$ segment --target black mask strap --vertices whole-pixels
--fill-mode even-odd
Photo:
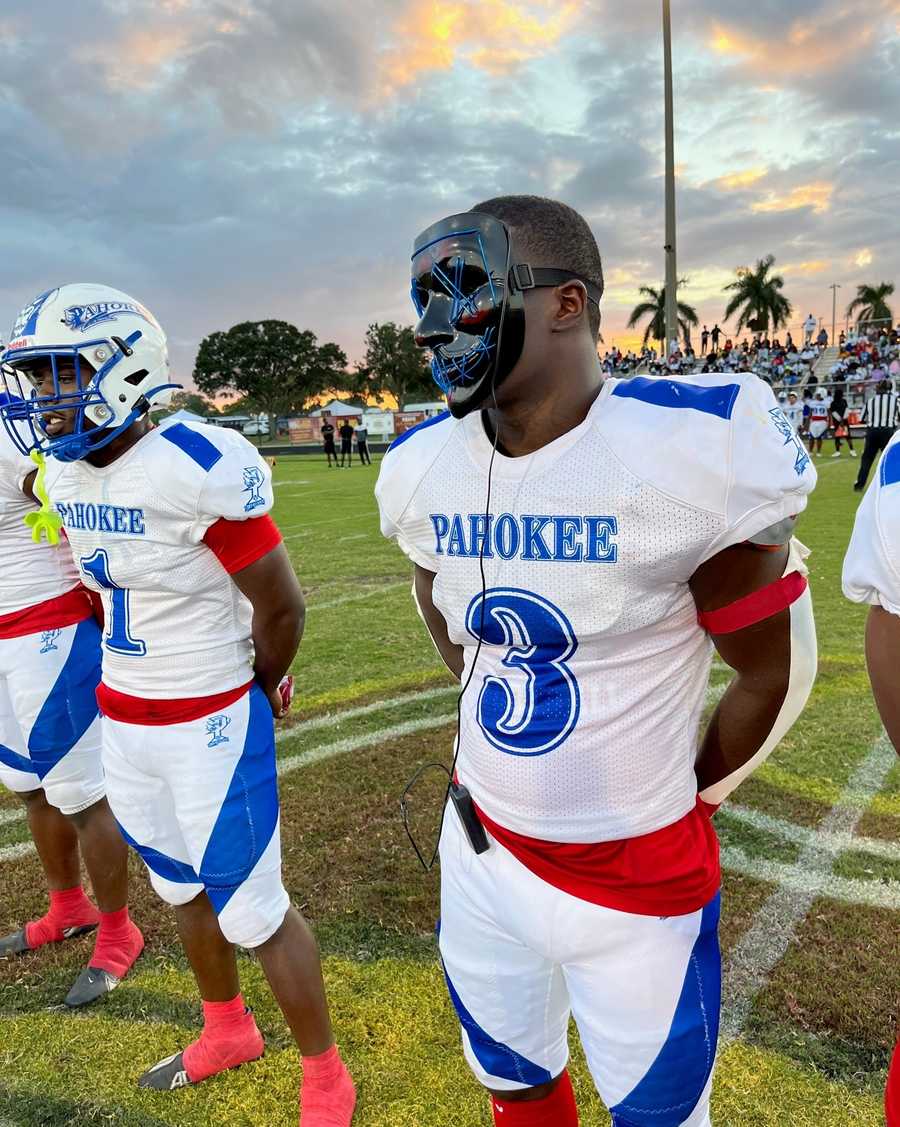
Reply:
[[[524,262],[511,267],[511,280],[517,289],[524,291],[535,288],[555,287],[572,280],[578,280],[585,286],[589,300],[598,306],[602,295],[602,288],[575,272],[558,268],[533,268]]]

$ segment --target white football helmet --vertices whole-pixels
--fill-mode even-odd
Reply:
[[[177,385],[169,382],[169,364],[165,334],[149,309],[122,292],[99,284],[70,284],[42,293],[22,310],[15,321],[8,345],[0,353],[0,362],[9,399],[0,412],[12,438],[21,449],[26,434],[32,439],[26,453],[34,448],[65,461],[77,460],[106,445],[155,405],[166,405]],[[62,415],[72,412],[75,426],[56,436],[46,433],[42,420],[47,414]],[[75,370],[75,389],[61,389],[57,365],[65,359],[67,371]],[[34,377],[42,370],[41,384],[45,387],[48,369],[52,371],[54,395],[39,395]]]

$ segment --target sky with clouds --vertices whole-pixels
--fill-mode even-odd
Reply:
[[[358,360],[367,323],[389,319],[411,324],[407,270],[411,240],[428,223],[494,194],[522,192],[559,196],[585,213],[597,235],[606,268],[604,338],[626,344],[625,322],[641,284],[660,284],[663,272],[662,42],[659,0],[233,0],[5,0],[0,11],[0,246],[0,325],[5,334],[18,308],[40,291],[71,280],[101,281],[125,290],[152,308],[169,333],[176,374],[187,379],[202,336],[245,319],[281,317],[339,343]],[[860,282],[900,281],[900,0],[673,0],[680,272],[689,282],[682,294],[711,323],[724,311],[721,289],[738,267],[773,252],[799,321],[811,311],[831,322],[831,282],[840,282],[839,315]]]

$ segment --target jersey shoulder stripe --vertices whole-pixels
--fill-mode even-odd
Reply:
[[[900,445],[894,444],[889,446],[883,457],[880,470],[880,486],[885,487],[900,482]]]
[[[731,384],[709,387],[700,386],[666,379],[651,379],[643,377],[636,377],[618,384],[611,393],[617,397],[634,399],[658,407],[677,409],[692,409],[730,421],[740,389],[740,384]]]
[[[176,423],[161,430],[161,436],[178,448],[208,473],[218,463],[223,456],[222,452],[202,434],[190,428],[183,423]]]
[[[408,440],[414,435],[423,430],[436,425],[446,420],[451,417],[449,411],[444,411],[437,415],[418,424],[397,437],[391,444],[388,449],[387,453],[390,453]]]

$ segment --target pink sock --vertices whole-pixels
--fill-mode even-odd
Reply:
[[[303,1080],[301,1092],[301,1127],[350,1127],[356,1102],[356,1091],[350,1074],[340,1056],[337,1046],[333,1045],[324,1053],[311,1057],[302,1056]]]
[[[100,913],[100,923],[94,951],[89,966],[104,970],[118,978],[123,978],[143,950],[144,944],[142,933],[130,919],[127,907],[111,913]]]
[[[203,1002],[204,1028],[200,1038],[188,1046],[183,1053],[185,1068],[191,1082],[196,1083],[218,1073],[259,1058],[263,1055],[265,1044],[252,1013],[246,1008],[242,995],[238,994],[234,999],[224,1002]]]
[[[31,950],[48,943],[62,941],[65,937],[65,931],[71,928],[94,925],[99,922],[99,912],[85,893],[81,885],[67,890],[49,890],[50,908],[46,915],[37,921],[30,922],[25,925],[26,942]]]

